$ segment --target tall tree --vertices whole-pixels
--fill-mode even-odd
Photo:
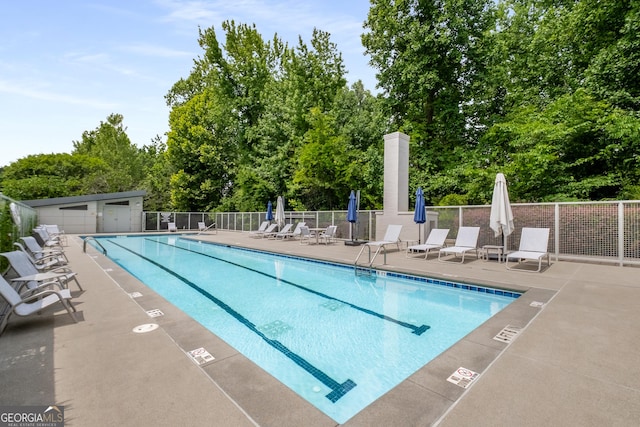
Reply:
[[[108,169],[100,181],[95,180],[92,188],[85,189],[91,193],[98,193],[128,191],[137,188],[144,177],[139,148],[132,143],[126,133],[126,128],[123,123],[123,116],[119,114],[112,114],[94,130],[83,132],[81,141],[73,141],[74,150],[71,154],[81,154],[101,159],[106,164]]]

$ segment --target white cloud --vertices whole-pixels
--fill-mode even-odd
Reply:
[[[33,83],[13,82],[0,80],[0,93],[5,93],[34,99],[59,103],[79,105],[92,108],[101,109],[113,109],[119,106],[117,104],[94,99],[73,96],[54,92],[42,89],[40,83]]]

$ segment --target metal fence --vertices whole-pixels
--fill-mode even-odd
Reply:
[[[615,202],[594,202],[519,204],[512,204],[515,230],[507,239],[507,251],[517,250],[520,243],[520,235],[523,227],[541,227],[550,229],[549,252],[559,259],[617,263],[619,265],[640,263],[640,201],[617,201]],[[496,238],[489,226],[490,206],[461,206],[457,207],[431,207],[427,209],[438,213],[438,227],[451,229],[450,236],[456,236],[459,226],[480,226],[481,230],[478,242],[479,246],[501,244],[501,237]]]
[[[550,229],[549,252],[557,259],[614,263],[620,265],[640,264],[640,201],[615,201],[611,202],[591,202],[512,204],[515,230],[507,239],[507,251],[517,250],[520,243],[522,227],[541,227]],[[167,230],[167,222],[176,222],[178,229],[197,230],[197,222],[205,221],[208,225],[215,222],[218,229],[237,231],[249,231],[257,229],[266,216],[265,212],[186,213],[178,212],[144,212],[145,231]],[[285,213],[287,222],[305,221],[310,227],[338,226],[337,237],[345,239],[375,240],[376,211],[360,211],[357,226],[353,228],[346,218],[346,211],[310,211],[302,212],[293,211]],[[502,244],[502,237],[496,237],[489,227],[490,205],[478,206],[428,207],[427,211],[437,213],[436,228],[450,228],[449,238],[455,239],[459,226],[481,226],[478,246]]]
[[[261,223],[266,220],[266,212],[216,212],[212,213],[192,212],[143,212],[143,221],[144,231],[167,231],[169,222],[175,222],[178,230],[198,230],[198,222],[204,222],[208,226],[216,222],[216,229],[244,232],[258,229]],[[347,211],[291,211],[285,212],[286,222],[295,223],[303,221],[311,228],[337,225],[336,237],[340,239],[347,239],[372,240],[375,236],[376,211],[359,211],[357,224],[353,225],[346,220]]]

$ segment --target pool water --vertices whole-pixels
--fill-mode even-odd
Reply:
[[[337,422],[342,424],[513,301],[520,294],[472,286],[461,289],[454,283],[381,272],[371,275],[355,274],[352,266],[339,265],[202,242],[192,239],[164,235],[103,237],[96,238],[115,262]]]

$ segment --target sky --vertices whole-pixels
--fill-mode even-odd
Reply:
[[[83,132],[94,130],[113,113],[121,114],[130,140],[138,146],[149,145],[157,134],[166,141],[169,111],[164,97],[175,82],[188,76],[195,60],[204,53],[198,44],[198,28],[215,27],[220,44],[225,43],[220,24],[231,19],[238,24],[254,24],[264,40],[269,40],[276,34],[291,46],[297,45],[299,36],[308,45],[314,28],[328,32],[343,58],[349,84],[361,79],[365,88],[375,93],[375,70],[370,67],[360,39],[369,9],[368,0],[100,0],[2,0],[0,4],[0,139],[0,168],[32,154],[72,153],[74,141],[81,141]]]

